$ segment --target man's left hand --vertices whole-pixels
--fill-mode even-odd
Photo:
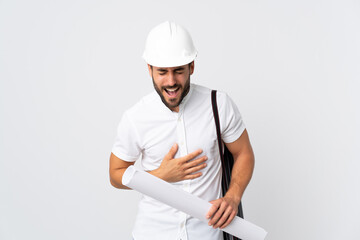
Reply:
[[[209,202],[213,205],[212,206],[208,212],[206,217],[211,220],[208,223],[209,226],[213,226],[213,228],[218,228],[222,229],[229,225],[236,215],[238,211],[238,203],[234,200],[232,198],[228,197],[224,196],[226,197],[220,198]]]

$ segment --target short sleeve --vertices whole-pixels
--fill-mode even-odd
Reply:
[[[125,112],[118,126],[117,131],[117,135],[112,149],[112,153],[119,158],[125,161],[129,162],[133,162],[137,160],[140,156],[141,151],[138,133],[133,123],[129,118],[127,112]]]
[[[245,125],[239,110],[236,105],[233,101],[227,94],[219,92],[218,97],[218,102],[219,114],[221,129],[221,134],[222,140],[226,143],[230,143],[236,141],[241,135],[245,129]]]

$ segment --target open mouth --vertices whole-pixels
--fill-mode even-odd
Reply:
[[[166,88],[164,89],[167,94],[170,98],[172,98],[176,97],[178,92],[180,88],[181,87],[175,87],[171,88]]]

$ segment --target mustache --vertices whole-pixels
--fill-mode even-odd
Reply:
[[[173,84],[175,85],[168,85],[160,87],[163,89],[161,90],[165,90],[167,88],[177,88],[182,86],[178,84]]]

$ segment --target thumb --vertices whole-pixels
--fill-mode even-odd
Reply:
[[[214,200],[208,202],[212,204],[212,205],[208,211],[206,217],[208,219],[210,219],[218,209],[219,208],[218,199]]]
[[[212,200],[208,202],[212,204],[216,203],[217,199],[216,200]]]
[[[173,159],[178,149],[178,145],[175,143],[171,148],[167,154],[166,155],[164,159],[169,160]]]

